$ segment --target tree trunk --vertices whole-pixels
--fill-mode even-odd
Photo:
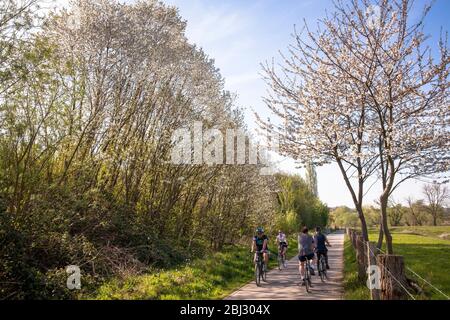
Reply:
[[[368,241],[368,232],[367,225],[364,214],[363,213],[362,207],[361,205],[357,205],[356,208],[361,223],[361,227],[362,237],[364,241]]]
[[[378,240],[377,245],[377,249],[381,249],[383,242],[384,233],[383,230],[383,225],[381,217],[380,218],[380,224]]]
[[[382,196],[380,197],[381,215],[383,232],[385,236],[386,245],[386,249],[388,254],[393,254],[392,237],[389,230],[387,214],[387,205],[388,201],[387,197]]]
[[[363,212],[362,207],[363,193],[362,186],[363,188],[363,183],[361,179],[359,179],[359,184],[358,195],[356,195],[355,191],[351,184],[348,176],[340,158],[336,153],[335,157],[347,187],[351,194],[353,202],[357,211],[361,224],[362,235],[364,240],[368,242],[368,237],[367,224]],[[337,152],[336,150],[335,148],[335,152]]]
[[[361,281],[365,281],[366,277],[366,271],[367,259],[365,254],[366,248],[366,241],[364,241],[363,236],[359,234],[356,234],[356,249],[356,258],[358,266],[358,279]]]

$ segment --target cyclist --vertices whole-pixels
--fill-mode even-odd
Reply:
[[[269,258],[268,252],[269,254],[268,243],[268,237],[264,234],[264,230],[261,226],[256,229],[256,234],[253,238],[252,245],[251,253],[255,252],[254,258],[254,263],[256,263],[256,254],[255,249],[263,253],[264,265],[265,271],[267,271],[267,267]]]
[[[298,256],[299,260],[299,270],[303,285],[305,282],[305,260],[314,260],[314,240],[312,236],[308,232],[308,228],[304,226],[302,230],[298,237],[298,248],[299,252]],[[311,264],[311,275],[315,274]]]
[[[328,252],[327,246],[331,247],[331,245],[328,240],[326,236],[321,231],[321,229],[318,225],[316,228],[316,232],[314,236],[314,241],[316,250],[317,260],[317,267],[319,270],[319,265],[320,257],[323,255],[325,258],[326,264],[326,268],[329,269],[328,259],[327,250]]]
[[[280,229],[276,238],[276,242],[277,242],[280,254],[284,257],[284,267],[286,267],[286,253],[288,245],[287,239],[285,234],[284,234]]]

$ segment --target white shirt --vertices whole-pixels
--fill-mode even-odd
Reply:
[[[278,234],[276,238],[278,242],[287,242],[286,237],[287,236],[283,233],[279,234]]]

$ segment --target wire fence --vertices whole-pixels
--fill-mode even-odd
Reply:
[[[350,239],[350,243],[357,253],[357,261],[359,265],[367,270],[367,269],[370,264],[366,249],[368,248],[372,256],[376,257],[378,253],[385,254],[387,253],[379,248],[374,248],[379,252],[374,252],[364,239],[352,229],[348,229],[347,234]],[[407,284],[402,281],[396,277],[392,274],[391,270],[382,264],[378,263],[377,262],[377,266],[382,268],[386,274],[388,274],[391,279],[396,282],[406,295],[413,300],[417,300],[413,293],[407,288]],[[405,267],[406,271],[407,270],[417,278],[428,285],[431,289],[445,297],[445,298],[450,300],[450,297],[441,290],[434,285],[409,267]],[[362,246],[362,248],[358,248],[358,244]]]
[[[409,292],[409,291],[402,283],[402,282],[393,275],[388,268],[381,264],[377,266],[381,266],[385,272],[387,272],[393,280],[395,280],[405,292],[411,299],[416,300],[416,299],[413,294]],[[370,251],[373,256],[376,256],[376,253],[371,250],[369,245],[368,247]],[[364,243],[362,244],[366,246],[366,243],[362,242]],[[357,240],[359,240],[358,238]]]
[[[406,266],[405,268],[414,275],[425,283],[429,286],[436,292],[440,294],[446,298],[446,299],[450,300],[450,297],[441,290],[421,276],[411,268]],[[385,254],[387,253],[383,250],[379,248],[376,248],[377,250],[383,254]]]

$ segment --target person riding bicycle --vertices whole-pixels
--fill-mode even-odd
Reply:
[[[286,260],[286,253],[288,245],[287,239],[285,234],[284,234],[280,229],[276,238],[276,242],[277,242],[279,250],[279,252]],[[284,261],[284,267],[286,267],[286,261]]]
[[[254,262],[256,263],[256,258],[257,253],[262,252],[265,265],[265,270],[267,270],[267,268],[269,257],[268,252],[269,254],[268,243],[268,237],[264,234],[264,230],[261,226],[256,229],[256,234],[253,238],[251,251],[252,253],[255,252],[255,253],[254,258]],[[256,249],[258,252],[254,250]]]
[[[321,231],[321,229],[318,225],[316,228],[316,232],[314,236],[314,241],[316,250],[317,260],[317,267],[319,271],[319,265],[322,254],[325,258],[326,265],[326,269],[329,269],[328,259],[327,250],[328,252],[327,245],[331,248],[331,245],[328,240],[326,236]]]
[[[302,231],[298,236],[298,248],[299,252],[298,256],[299,262],[299,269],[301,278],[304,285],[305,279],[305,260],[314,260],[314,241],[313,236],[309,235],[307,227],[303,227]],[[311,264],[311,275],[315,274]]]

